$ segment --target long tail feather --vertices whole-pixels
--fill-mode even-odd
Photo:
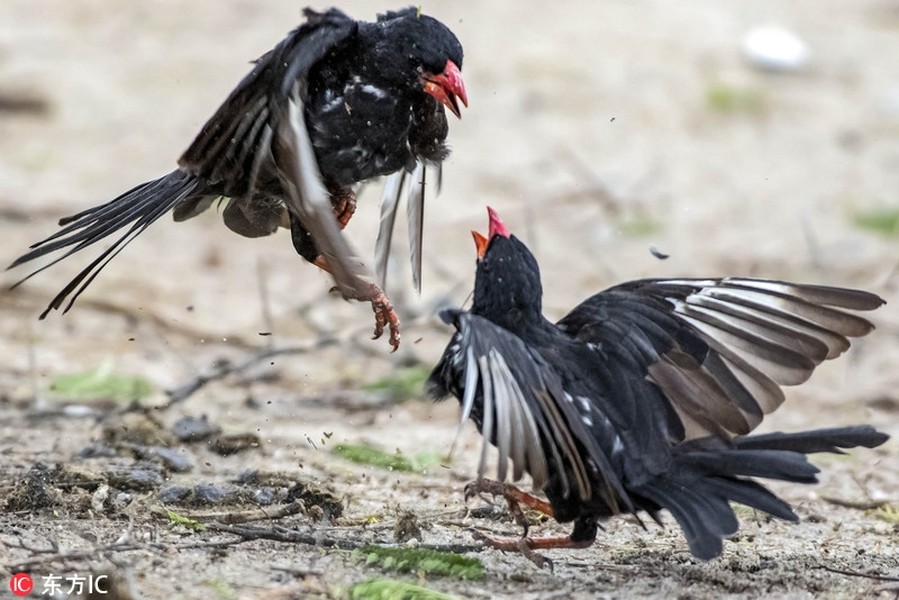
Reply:
[[[187,197],[195,193],[200,183],[196,178],[179,170],[155,180],[139,185],[107,203],[60,220],[63,229],[31,247],[31,251],[18,258],[8,268],[12,268],[59,250],[69,249],[48,264],[34,271],[12,286],[17,287],[32,277],[75,253],[131,225],[110,247],[105,250],[72,280],[51,302],[40,318],[45,318],[49,311],[60,308],[69,296],[71,297],[63,312],[68,311],[78,297],[110,261],[136,237],[160,217],[170,211]]]

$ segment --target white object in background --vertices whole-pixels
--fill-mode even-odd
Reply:
[[[751,64],[759,69],[783,72],[791,72],[800,70],[807,66],[810,60],[810,53],[808,45],[793,32],[778,26],[765,26],[751,29],[744,37],[742,45],[744,54]]]

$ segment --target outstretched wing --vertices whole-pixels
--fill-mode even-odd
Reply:
[[[276,120],[279,115],[272,112],[272,104],[286,103],[297,85],[301,99],[306,100],[306,80],[316,64],[356,33],[357,23],[341,11],[333,8],[320,14],[308,8],[304,11],[307,21],[292,32],[273,49],[256,61],[252,70],[238,85],[207,123],[179,160],[179,165],[187,171],[206,180],[211,184],[224,184],[226,196],[239,196],[253,190],[262,162],[269,154],[268,147],[278,126]]]
[[[440,314],[444,321],[453,323],[457,331],[428,380],[429,391],[438,399],[450,394],[459,398],[462,408],[460,427],[469,417],[474,420],[484,439],[478,477],[484,477],[488,441],[499,450],[498,480],[505,481],[509,460],[513,467],[513,480],[518,480],[525,471],[531,474],[535,488],[544,489],[551,477],[558,477],[563,494],[576,493],[583,502],[589,500],[593,491],[591,484],[597,477],[606,483],[599,488],[608,506],[618,506],[627,497],[606,456],[586,427],[555,371],[540,355],[516,336],[482,317],[458,310],[448,310]]]
[[[870,321],[846,311],[871,311],[884,303],[877,295],[855,290],[757,279],[724,278],[720,279],[656,279],[631,282],[608,289],[584,301],[556,325],[569,336],[588,344],[608,369],[609,357],[628,357],[628,364],[642,366],[646,378],[657,385],[680,419],[685,440],[713,435],[727,439],[748,433],[760,423],[764,414],[774,411],[785,400],[781,386],[802,384],[809,377],[816,366],[825,360],[835,358],[850,347],[849,338],[864,336],[874,328]]]

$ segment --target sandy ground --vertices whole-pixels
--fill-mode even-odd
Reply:
[[[899,4],[890,0],[796,2],[719,0],[570,2],[551,9],[544,2],[488,3],[458,0],[423,7],[454,29],[466,48],[464,74],[472,105],[450,131],[454,154],[446,164],[443,191],[427,205],[424,292],[412,297],[401,244],[391,281],[405,321],[404,346],[391,356],[385,343],[368,341],[370,309],[328,296],[329,280],[296,257],[285,233],[258,241],[228,233],[214,213],[177,226],[164,219],[131,246],[101,275],[71,314],[35,320],[47,302],[87,261],[71,260],[10,293],[6,289],[26,271],[0,273],[0,494],[8,496],[37,460],[96,473],[133,466],[134,457],[76,458],[85,445],[133,426],[88,410],[84,417],[63,412],[48,388],[56,376],[98,368],[146,377],[156,390],[147,403],[162,404],[165,394],[225,360],[240,361],[267,347],[306,347],[210,385],[154,417],[161,432],[183,416],[207,415],[228,432],[255,433],[261,446],[224,458],[201,444],[178,448],[193,462],[189,472],[167,475],[166,484],[226,483],[248,469],[277,473],[332,491],[344,504],[344,517],[331,523],[300,513],[278,523],[316,535],[390,543],[398,516],[410,511],[423,524],[423,544],[471,544],[471,527],[512,536],[516,524],[466,516],[462,486],[476,471],[478,438],[468,429],[452,462],[417,475],[356,466],[329,452],[336,444],[366,442],[407,455],[448,452],[455,433],[456,406],[416,401],[391,405],[365,387],[408,365],[433,365],[448,337],[434,317],[435,307],[463,304],[472,286],[473,253],[468,229],[486,227],[484,205],[494,205],[542,260],[548,315],[558,317],[586,295],[619,281],[649,276],[746,274],[866,288],[890,302],[872,317],[879,329],[839,361],[825,365],[763,426],[767,431],[868,422],[898,436],[899,242],[855,227],[856,213],[895,206],[899,178]],[[300,20],[295,2],[135,0],[113,6],[98,0],[6,0],[0,4],[0,94],[38,101],[30,110],[0,109],[0,246],[5,262],[54,230],[55,221],[169,170],[194,134],[255,58]],[[469,598],[720,597],[894,597],[899,575],[895,507],[899,506],[899,446],[894,440],[880,449],[817,459],[824,471],[818,487],[775,486],[805,520],[799,525],[778,523],[744,510],[742,529],[718,560],[703,564],[690,557],[677,529],[643,531],[628,520],[615,520],[590,550],[554,552],[555,572],[540,571],[520,556],[483,551],[486,581],[421,578],[427,587]],[[115,509],[90,511],[69,491],[55,508],[0,513],[0,596],[13,566],[44,557],[32,573],[112,572],[130,582],[122,598],[206,598],[343,597],[356,582],[386,575],[344,551],[258,540],[228,547],[207,545],[230,537],[171,525],[152,492],[134,492]],[[812,47],[812,64],[801,74],[770,74],[751,69],[738,50],[747,29],[769,23],[790,27]],[[376,231],[377,189],[371,189],[347,233],[368,257]],[[373,17],[372,3],[356,1],[341,7],[359,18]],[[739,99],[730,111],[709,97],[717,94]],[[92,552],[119,539],[135,549]],[[51,542],[73,555],[47,560]],[[315,341],[331,334],[342,343],[319,348]],[[652,245],[672,257],[661,262],[648,251]]]

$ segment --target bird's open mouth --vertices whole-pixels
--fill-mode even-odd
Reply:
[[[458,66],[451,60],[447,60],[443,73],[435,75],[422,74],[423,90],[450,109],[457,118],[462,118],[459,106],[459,100],[467,108],[468,102],[463,79]]]

